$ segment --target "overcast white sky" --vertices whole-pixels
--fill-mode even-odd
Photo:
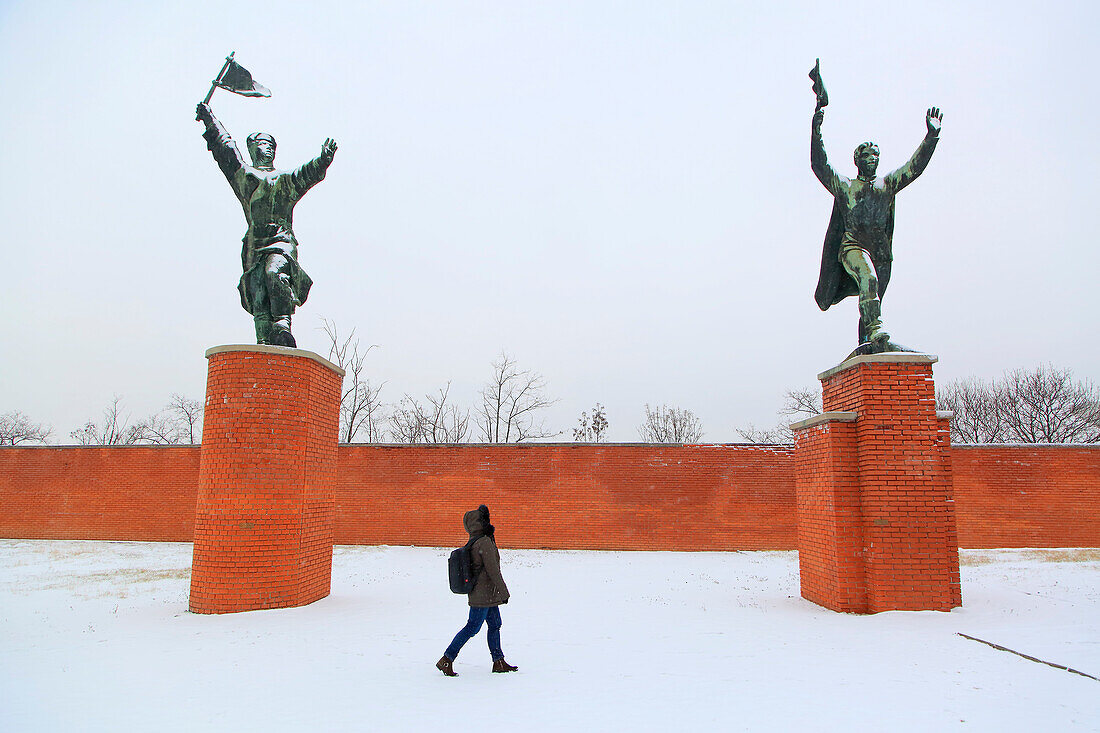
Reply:
[[[923,177],[898,197],[894,272],[883,315],[895,341],[939,355],[938,381],[1051,362],[1095,381],[1100,375],[1097,227],[1098,104],[1095,45],[1100,18],[1097,3],[644,2],[59,2],[0,3],[0,85],[6,99],[0,125],[0,219],[5,223],[3,317],[0,321],[0,412],[18,410],[54,426],[56,443],[120,395],[135,419],[161,408],[173,392],[204,395],[208,346],[254,341],[251,318],[238,304],[242,211],[202,141],[193,110],[230,50],[274,96],[256,100],[216,91],[213,110],[238,140],[260,129],[277,137],[279,168],[313,158],[328,135],[341,146],[327,178],[298,204],[295,220],[302,264],[316,283],[293,328],[301,347],[327,354],[319,319],[326,316],[374,345],[369,368],[390,402],[453,382],[453,396],[470,406],[501,349],[545,376],[558,403],[547,415],[550,426],[567,431],[596,400],[607,406],[612,440],[636,440],[644,403],[680,405],[701,415],[708,441],[736,441],[736,425],[772,425],[785,389],[810,385],[854,347],[857,312],[853,298],[822,314],[812,300],[831,200],[808,168],[808,136],[814,100],[806,74],[818,56],[831,98],[823,131],[832,162],[851,173],[851,150],[866,138],[881,143],[883,172],[904,163],[924,134],[924,109],[935,104],[945,112],[941,144]]]

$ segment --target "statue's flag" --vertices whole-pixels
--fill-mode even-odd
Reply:
[[[267,88],[255,82],[250,72],[233,60],[236,52],[232,52],[227,58],[218,76],[212,83],[209,91],[204,100],[203,104],[208,104],[216,87],[241,95],[251,97],[271,97],[271,92]]]
[[[243,96],[254,97],[271,97],[271,92],[267,88],[255,82],[250,72],[236,62],[230,59],[228,66],[219,80],[215,82],[216,86]]]
[[[813,82],[813,91],[817,98],[817,109],[821,109],[829,104],[829,98],[820,74],[820,60],[816,59],[815,66],[809,73],[809,77]]]

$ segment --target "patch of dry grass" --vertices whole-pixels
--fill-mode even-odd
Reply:
[[[960,564],[964,566],[973,566],[1019,562],[1054,562],[1058,563],[1077,562],[1100,562],[1100,548],[1070,548],[1058,549],[1036,548],[1021,548],[1019,549],[973,550],[964,550],[960,552]]]
[[[125,597],[126,587],[144,583],[153,583],[164,580],[187,580],[190,576],[191,568],[178,568],[149,569],[139,568],[125,568],[89,573],[72,572],[54,574],[49,580],[43,579],[38,582],[24,580],[20,582],[17,592],[24,593],[39,591],[60,590],[76,591],[85,595],[100,596],[107,594],[120,594]]]

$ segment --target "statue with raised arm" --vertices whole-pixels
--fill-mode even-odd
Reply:
[[[942,119],[942,112],[936,106],[928,109],[925,118],[927,133],[908,163],[882,177],[877,176],[880,151],[874,142],[864,142],[854,150],[854,161],[859,175],[853,179],[840,175],[828,162],[822,138],[821,127],[828,98],[820,78],[819,66],[811,72],[818,103],[812,121],[810,150],[811,168],[821,183],[834,196],[834,206],[825,239],[815,300],[822,311],[852,295],[858,296],[859,319],[859,345],[852,355],[909,350],[892,342],[882,323],[881,303],[891,275],[895,195],[922,174],[928,164],[938,142]]]
[[[197,117],[206,127],[203,135],[214,158],[241,203],[248,227],[243,239],[242,256],[243,273],[238,284],[242,305],[254,318],[257,343],[293,347],[297,345],[291,333],[291,318],[296,308],[306,301],[312,281],[298,263],[298,243],[293,232],[292,219],[294,206],[310,188],[322,181],[338,147],[332,139],[326,139],[318,157],[289,172],[272,167],[277,145],[270,134],[260,132],[247,136],[247,147],[252,163],[245,161],[233,139],[213,115],[208,102],[197,105]]]

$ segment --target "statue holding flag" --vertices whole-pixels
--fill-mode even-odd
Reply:
[[[821,79],[819,61],[809,74],[817,100],[811,128],[810,152],[811,168],[818,179],[834,198],[834,206],[825,239],[815,300],[822,311],[852,295],[858,296],[859,315],[859,344],[852,355],[909,350],[892,342],[881,321],[881,301],[890,279],[892,263],[892,244],[895,195],[920,176],[928,164],[938,142],[943,113],[935,106],[926,111],[926,135],[908,162],[900,168],[881,177],[876,176],[880,153],[877,143],[868,142],[861,143],[853,153],[858,175],[854,180],[840,174],[829,164],[824,147],[821,127],[829,97]]]
[[[324,179],[338,145],[330,138],[325,140],[318,157],[291,171],[276,170],[273,166],[276,144],[271,134],[260,132],[250,134],[245,142],[253,164],[246,163],[233,139],[212,113],[209,102],[216,87],[245,96],[270,96],[270,91],[255,82],[248,71],[235,62],[231,53],[205,99],[197,105],[196,116],[206,127],[203,135],[213,156],[241,203],[248,226],[242,249],[242,274],[238,286],[242,305],[254,318],[257,343],[293,347],[297,345],[291,333],[291,317],[297,307],[306,301],[312,281],[298,263],[298,244],[292,228],[293,207],[309,189]]]

